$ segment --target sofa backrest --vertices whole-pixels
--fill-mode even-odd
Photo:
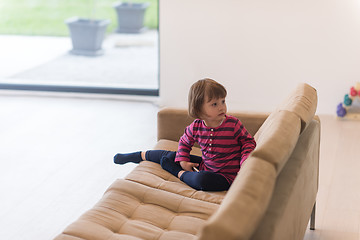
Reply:
[[[314,118],[308,125],[304,131],[302,132],[294,149],[286,164],[277,178],[272,198],[265,214],[250,239],[253,240],[277,240],[281,239],[302,240],[304,236],[308,223],[316,198],[318,187],[319,165],[320,129],[320,123],[318,119]]]
[[[257,143],[257,146],[252,155],[263,159],[272,163],[276,169],[278,175],[279,174],[293,150],[300,134],[308,125],[313,118],[316,110],[317,102],[317,94],[314,88],[307,84],[299,84],[294,91],[290,93],[288,97],[283,101],[275,111],[271,113],[264,123],[256,133],[254,137]]]
[[[189,116],[187,111],[183,109],[169,108],[162,108],[158,113],[157,121],[158,127],[157,140],[165,139],[174,141],[178,141],[183,134],[185,129],[194,119]],[[264,113],[246,112],[229,112],[228,115],[231,115],[237,118],[243,123],[245,127],[252,136],[257,132],[268,116],[269,114]]]
[[[311,120],[315,112],[317,104],[317,95],[316,90],[307,84],[299,84],[297,87],[288,97],[273,113],[283,110],[295,113],[301,119],[301,132],[305,128],[307,123]],[[187,110],[172,108],[164,108],[159,111],[157,121],[158,127],[157,140],[164,139],[178,141],[183,134],[185,129],[194,119],[188,115]],[[227,114],[237,117],[244,125],[250,134],[254,136],[267,118],[270,115],[266,113],[246,112],[230,112]]]
[[[243,165],[217,212],[212,216],[199,233],[199,239],[204,239],[209,240],[214,239],[249,239],[257,227],[265,213],[272,197],[273,189],[277,180],[277,177],[283,168],[296,145],[300,134],[307,126],[313,118],[316,109],[317,101],[316,90],[307,84],[300,84],[278,108],[273,112],[268,117],[254,136],[257,142],[257,146]]]
[[[252,153],[252,156],[260,158],[272,164],[275,168],[278,175],[281,171],[297,142],[301,129],[301,122],[297,115],[293,113],[286,111],[279,111],[274,114],[271,114],[261,127],[254,137],[256,141],[257,146]]]
[[[287,111],[291,112],[295,114],[300,118],[301,122],[301,133],[312,120],[315,114],[317,106],[317,93],[316,89],[306,83],[302,83],[297,86],[279,106],[277,109],[279,111]]]

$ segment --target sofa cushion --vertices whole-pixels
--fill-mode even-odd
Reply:
[[[225,192],[207,192],[197,191],[188,186],[175,177],[162,169],[160,165],[152,162],[144,161],[137,166],[125,179],[120,179],[114,182],[108,189],[101,200],[90,210],[84,214],[75,222],[66,228],[56,239],[85,239],[89,240],[118,239],[194,239],[196,234],[209,217],[214,213],[224,198]]]
[[[278,174],[280,173],[288,158],[292,152],[297,142],[300,132],[301,126],[301,122],[298,116],[292,112],[284,111],[280,111],[278,112],[273,112],[266,120],[254,137],[256,141],[257,145],[252,154],[254,156],[262,159],[274,165]]]
[[[276,179],[276,172],[274,166],[270,163],[259,158],[250,156],[241,169],[219,208],[211,218],[209,219],[200,232],[199,239],[206,240],[216,240],[220,239],[235,240],[242,240],[248,239],[256,229],[266,210],[269,202],[271,198]]]

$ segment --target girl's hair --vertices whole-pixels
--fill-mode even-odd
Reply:
[[[191,117],[196,118],[200,118],[200,116],[202,112],[202,107],[205,101],[205,97],[207,96],[209,102],[213,99],[225,98],[227,94],[227,92],[223,85],[220,84],[214,80],[209,78],[207,78],[199,80],[192,85],[189,91],[188,100],[188,112]]]

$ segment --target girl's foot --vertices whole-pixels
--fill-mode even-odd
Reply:
[[[143,160],[142,156],[142,152],[138,151],[140,152],[126,153],[128,154],[121,154],[119,153],[114,156],[114,163],[119,164],[124,164],[130,162],[135,163],[139,163]]]

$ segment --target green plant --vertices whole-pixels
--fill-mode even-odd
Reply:
[[[95,3],[89,3],[89,0],[50,0],[0,0],[0,34],[23,35],[63,36],[68,36],[69,34],[68,30],[64,22],[64,20],[74,16],[89,18],[106,18],[111,20],[111,23],[108,28],[108,32],[113,32],[116,27],[116,14],[112,6],[116,0],[102,0]],[[146,13],[145,20],[145,24],[148,28],[153,29],[158,27],[158,0],[135,0],[138,2],[150,2],[150,6]],[[90,12],[94,7],[90,4],[96,4],[96,12]]]

